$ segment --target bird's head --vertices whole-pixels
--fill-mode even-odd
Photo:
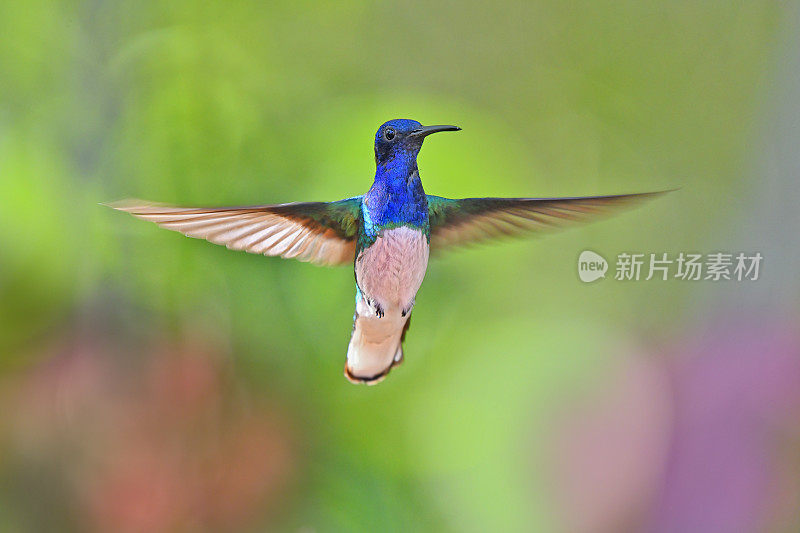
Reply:
[[[378,165],[385,163],[399,156],[405,159],[415,159],[422,145],[424,138],[433,133],[444,131],[460,131],[460,127],[448,125],[423,126],[418,121],[407,119],[394,119],[385,123],[378,129],[375,139],[375,158]]]

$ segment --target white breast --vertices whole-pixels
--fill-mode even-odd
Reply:
[[[355,269],[357,282],[365,297],[376,300],[387,312],[408,307],[413,300],[424,278],[429,255],[429,247],[423,231],[406,227],[401,227],[385,231],[372,246],[361,252],[356,260]]]

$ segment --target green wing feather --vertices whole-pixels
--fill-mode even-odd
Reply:
[[[231,249],[272,256],[278,256],[329,265],[353,263],[359,224],[361,196],[334,202],[307,202],[241,207],[209,208],[189,208],[150,203],[139,200],[130,200],[109,204],[112,208],[128,212],[141,219],[152,221],[163,227],[191,237],[204,239]]]
[[[620,208],[634,205],[644,200],[656,197],[671,191],[603,196],[558,198],[478,198],[452,199],[427,195],[432,249],[471,243],[493,238],[543,232],[577,223],[589,221],[610,213]]]

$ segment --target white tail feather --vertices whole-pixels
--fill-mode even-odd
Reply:
[[[384,317],[378,317],[373,310],[364,302],[363,298],[359,298],[356,307],[356,312],[353,331],[348,348],[345,369],[345,375],[351,382],[373,384],[380,382],[388,373],[392,367],[401,363],[403,359],[401,343],[403,331],[409,316],[403,316],[399,308],[384,309]]]

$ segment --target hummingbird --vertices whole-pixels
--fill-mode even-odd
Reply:
[[[416,296],[427,270],[430,252],[498,237],[540,233],[563,226],[592,219],[621,207],[635,204],[669,191],[601,196],[550,198],[473,198],[453,199],[425,194],[416,161],[424,140],[433,133],[461,131],[460,127],[449,125],[423,126],[419,121],[396,118],[381,125],[374,138],[376,171],[372,185],[365,194],[331,202],[304,202],[238,207],[190,208],[132,200],[113,203],[109,206],[190,237],[199,238],[237,250],[310,262],[322,265],[353,265],[355,278],[355,310],[353,327],[345,358],[344,375],[352,383],[377,384],[404,360],[403,341],[408,330]]]

